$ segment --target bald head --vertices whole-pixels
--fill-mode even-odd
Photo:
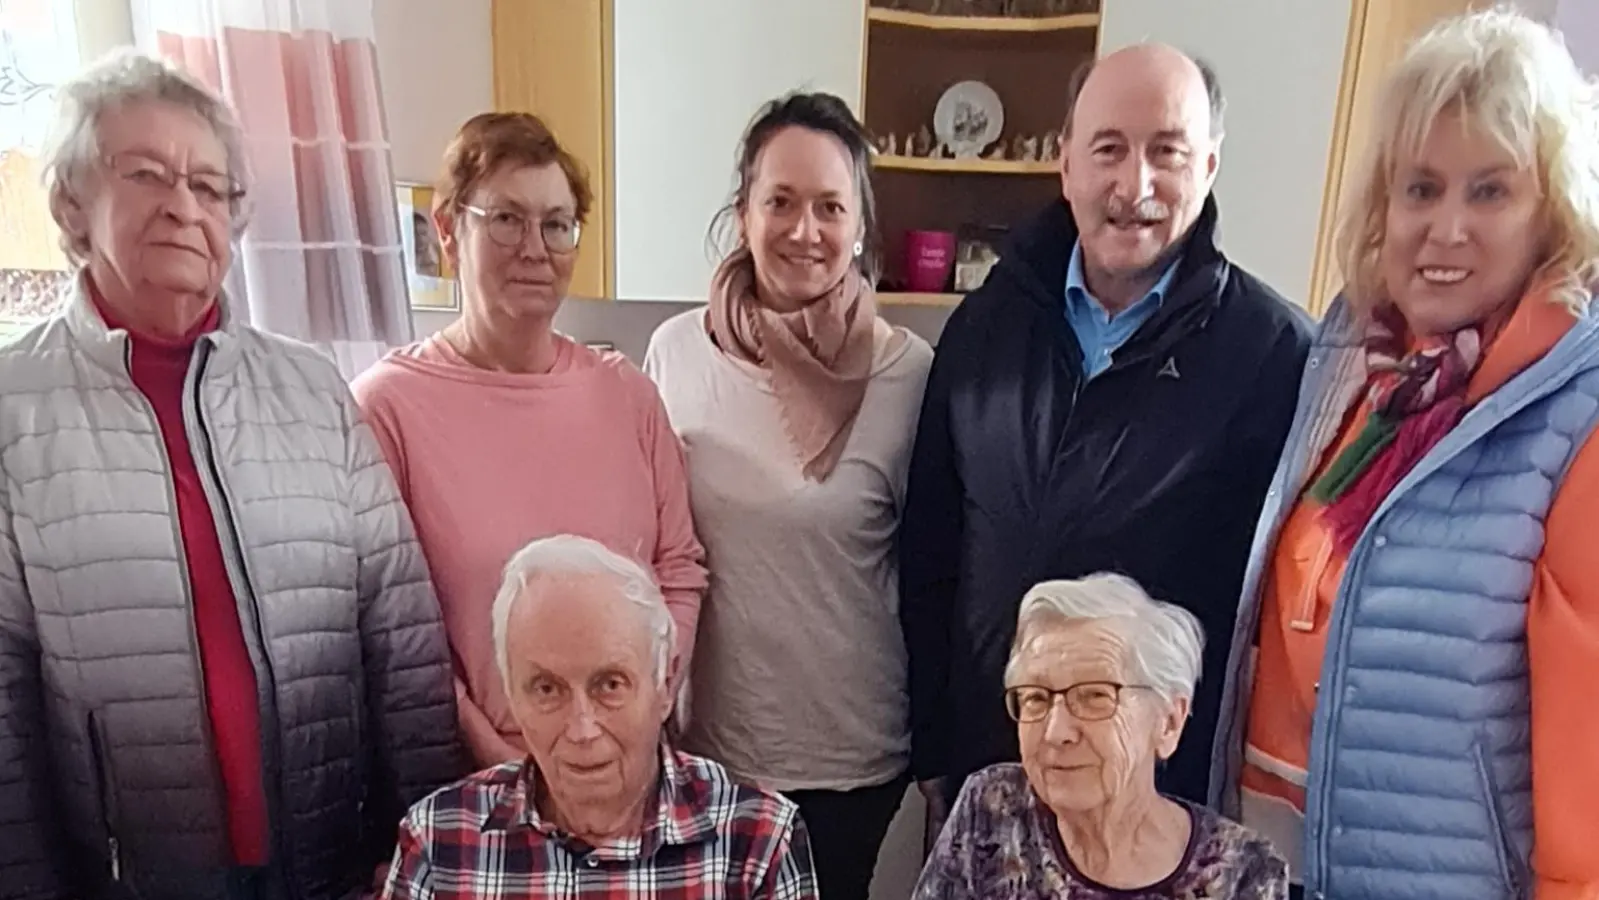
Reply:
[[[1143,43],[1122,48],[1099,60],[1092,60],[1075,72],[1068,91],[1068,105],[1064,133],[1069,136],[1073,130],[1079,104],[1085,100],[1101,103],[1108,84],[1124,88],[1117,93],[1146,102],[1151,98],[1179,98],[1184,105],[1199,101],[1194,111],[1203,110],[1204,132],[1217,141],[1222,137],[1225,103],[1216,74],[1210,66],[1169,45],[1158,43]]]
[[[1108,309],[1121,310],[1151,288],[1180,254],[1180,248],[1204,209],[1218,170],[1221,127],[1220,94],[1206,68],[1179,50],[1159,43],[1126,47],[1093,64],[1074,83],[1075,90],[1062,142],[1062,193],[1071,208],[1083,253],[1084,275],[1091,293]]]

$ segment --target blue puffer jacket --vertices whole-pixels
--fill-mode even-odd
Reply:
[[[1599,320],[1586,313],[1547,354],[1480,402],[1400,483],[1374,515],[1351,553],[1331,616],[1311,740],[1302,872],[1307,897],[1347,900],[1417,900],[1531,896],[1530,853],[1533,835],[1526,613],[1549,507],[1576,452],[1599,421]],[[1212,802],[1224,814],[1237,817],[1243,743],[1252,682],[1249,666],[1259,620],[1261,589],[1277,534],[1365,380],[1360,330],[1340,300],[1324,322],[1303,377],[1298,410],[1257,530],[1235,629],[1212,763]]]

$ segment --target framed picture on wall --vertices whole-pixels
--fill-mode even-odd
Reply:
[[[433,187],[424,184],[403,182],[396,184],[396,199],[398,207],[405,274],[412,309],[452,311],[459,309],[459,299],[455,275],[446,258],[431,214]]]

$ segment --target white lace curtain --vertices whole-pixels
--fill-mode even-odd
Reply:
[[[347,377],[354,377],[391,347],[410,341],[413,332],[404,273],[388,136],[379,90],[372,0],[132,0],[135,35],[140,46],[174,60],[221,93],[234,106],[244,130],[253,187],[251,223],[244,236],[226,286],[237,311],[257,327],[319,345],[332,354]]]
[[[68,278],[66,259],[59,251],[58,232],[50,215],[41,183],[41,149],[54,117],[55,87],[78,69],[78,38],[72,0],[0,0],[0,340],[53,310],[61,287]]]

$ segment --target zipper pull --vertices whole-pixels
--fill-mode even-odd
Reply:
[[[110,859],[111,877],[113,882],[121,882],[121,865],[118,839],[114,836],[108,837],[108,847],[110,855]]]

